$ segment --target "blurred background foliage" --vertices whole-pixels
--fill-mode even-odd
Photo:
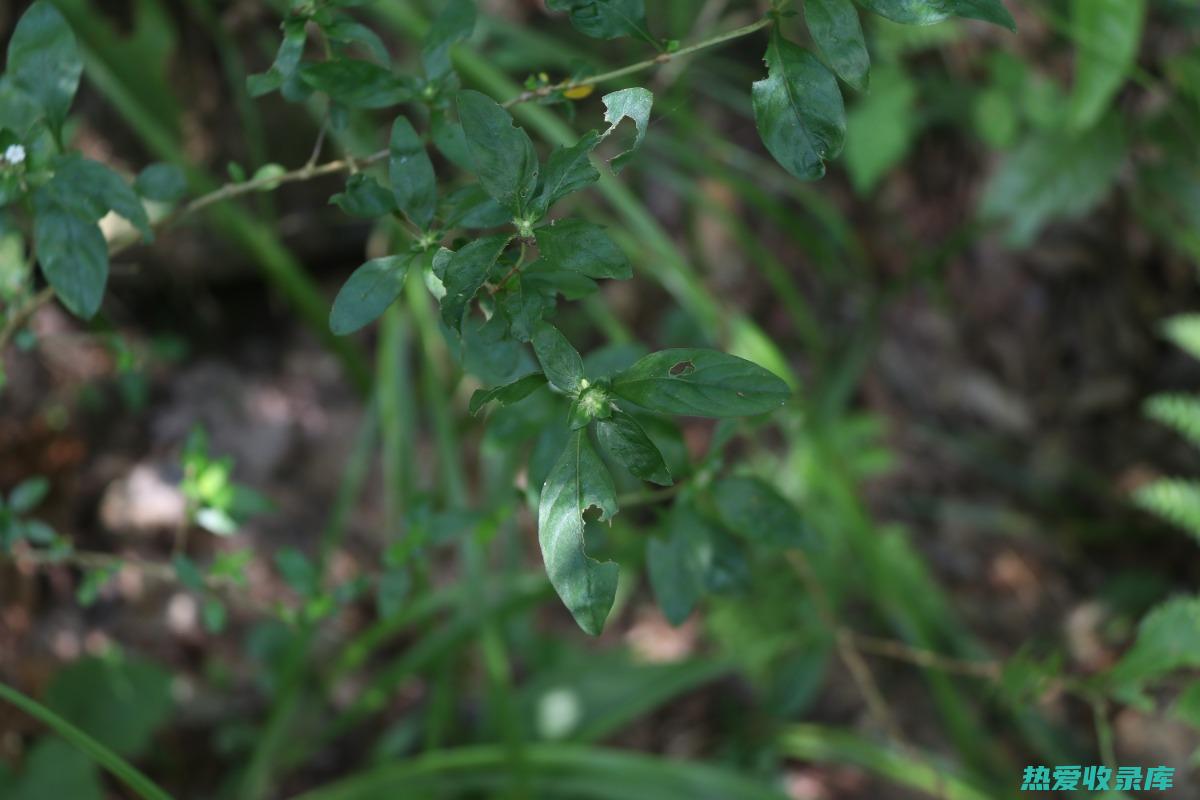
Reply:
[[[724,475],[710,502],[664,504],[631,481],[617,489],[637,500],[596,536],[625,570],[605,635],[587,640],[554,598],[541,571],[529,503],[556,455],[537,408],[501,408],[484,425],[466,411],[478,379],[508,375],[519,354],[485,346],[449,353],[424,293],[409,290],[378,330],[338,341],[327,335],[328,303],[353,266],[387,248],[386,236],[326,202],[343,184],[335,175],[220,205],[116,261],[105,315],[84,325],[51,306],[39,311],[4,354],[0,428],[0,540],[16,548],[0,565],[0,676],[142,769],[175,797],[909,798],[1014,798],[1026,763],[1175,765],[1178,796],[1193,796],[1200,715],[1200,601],[1194,599],[1200,504],[1196,486],[1195,325],[1200,228],[1200,7],[1189,0],[1009,0],[1018,32],[960,19],[917,28],[862,14],[873,65],[868,92],[847,91],[846,151],[820,183],[800,183],[773,163],[756,134],[748,87],[762,76],[762,41],[750,37],[638,76],[657,96],[646,145],[622,176],[572,200],[611,232],[635,266],[634,282],[608,285],[559,321],[598,373],[641,355],[641,342],[728,348],[788,378],[799,399],[765,420],[649,430],[673,469],[703,483]],[[131,175],[156,160],[182,166],[193,194],[309,159],[325,108],[249,96],[245,78],[272,63],[284,4],[246,0],[56,0],[85,50],[85,82],[66,136],[87,155]],[[505,99],[539,82],[644,59],[645,43],[586,39],[534,0],[482,0],[476,35],[454,54],[464,84]],[[125,797],[90,759],[7,705],[0,712],[0,798]],[[648,4],[651,29],[686,43],[756,20],[767,5],[739,0],[665,0]],[[414,64],[434,3],[389,0],[354,8],[402,69]],[[595,96],[514,110],[544,151],[596,125],[602,112]],[[334,144],[349,152],[374,152],[387,130],[377,114],[355,113]],[[0,299],[10,302],[26,276],[19,240],[0,230]],[[749,526],[769,541],[772,526],[814,537],[806,554],[737,540]],[[25,4],[0,8],[5,39]],[[799,17],[784,29],[804,41]]]

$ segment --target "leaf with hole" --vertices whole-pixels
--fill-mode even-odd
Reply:
[[[647,131],[654,98],[653,93],[645,88],[634,87],[603,95],[602,101],[606,108],[604,119],[610,126],[603,134],[601,138],[606,138],[615,132],[622,120],[629,118],[635,125],[635,135],[631,146],[625,151],[610,160],[610,166],[614,174],[619,174],[633,157],[643,142]]]
[[[779,377],[751,362],[719,351],[699,349],[667,349],[646,356],[613,378],[612,389],[615,394],[648,410],[669,414],[719,418],[761,414],[781,407],[791,396],[790,388]]]
[[[593,448],[585,429],[571,434],[566,447],[542,488],[539,504],[538,536],[546,570],[552,585],[581,628],[588,634],[599,635],[615,598],[619,571],[616,563],[595,561],[586,552],[584,513],[593,506],[600,509],[600,520],[610,519],[617,511],[615,488],[606,467]]]

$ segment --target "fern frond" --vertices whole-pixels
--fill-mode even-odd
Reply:
[[[1156,395],[1146,401],[1144,409],[1146,416],[1173,429],[1194,444],[1200,447],[1200,396],[1176,393]]]
[[[1139,488],[1134,494],[1134,501],[1142,508],[1179,527],[1200,540],[1200,482],[1186,479],[1161,479]]]
[[[1200,359],[1200,313],[1187,313],[1168,318],[1162,323],[1162,331],[1163,335],[1194,358]]]

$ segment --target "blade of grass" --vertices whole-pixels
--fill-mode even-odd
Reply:
[[[68,742],[76,747],[132,790],[137,795],[145,800],[172,800],[171,796],[159,787],[139,770],[101,743],[54,712],[7,684],[0,683],[0,699],[8,702],[45,725]]]

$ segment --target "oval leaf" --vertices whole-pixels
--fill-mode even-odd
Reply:
[[[551,324],[540,321],[535,325],[532,341],[536,356],[550,384],[559,391],[571,396],[577,396],[582,388],[584,377],[584,369],[581,356],[559,330]]]
[[[624,411],[612,410],[610,419],[596,419],[593,423],[600,446],[638,478],[664,486],[672,486],[673,480],[661,453],[634,417]]]
[[[545,375],[539,371],[524,376],[502,386],[477,390],[472,396],[469,406],[470,414],[475,415],[487,405],[494,401],[506,406],[521,400],[547,383]]]
[[[18,86],[26,91],[43,109],[53,128],[58,129],[65,118],[78,87],[83,67],[75,36],[60,12],[48,0],[40,0],[31,5],[18,21],[8,45],[6,70]]]
[[[626,36],[637,37],[657,47],[658,43],[649,31],[646,20],[644,0],[547,0],[547,7],[553,10],[568,12],[572,25],[581,32],[593,38],[610,39]]]
[[[84,319],[92,319],[101,304],[108,275],[108,251],[105,239],[97,224],[53,203],[39,202],[43,190],[39,190],[35,197],[37,212],[34,222],[34,238],[41,270],[61,302],[74,314]]]
[[[446,262],[442,278],[446,293],[440,304],[443,319],[452,330],[461,331],[463,316],[470,302],[485,281],[489,271],[506,248],[511,237],[506,234],[498,234],[471,242],[453,254]]]
[[[790,390],[780,378],[754,363],[718,351],[697,349],[670,349],[648,355],[614,378],[612,390],[620,397],[653,411],[670,414],[720,418],[760,414],[781,407],[791,395]]]
[[[796,508],[771,486],[760,479],[748,477],[733,477],[718,481],[713,490],[717,510],[723,524],[732,531],[748,539],[779,547],[802,547],[811,544],[813,536]]]
[[[504,207],[516,215],[521,215],[526,205],[532,200],[538,183],[539,163],[530,138],[523,129],[515,126],[511,115],[491,98],[477,91],[463,91],[458,94],[459,115],[467,146],[480,182],[488,193]]]
[[[535,235],[541,256],[552,268],[571,271],[593,278],[628,279],[632,277],[632,269],[628,259],[601,227],[581,219],[565,219],[535,230]]]
[[[791,174],[804,180],[816,180],[825,174],[825,160],[836,157],[843,145],[846,126],[844,106],[836,78],[815,56],[784,38],[775,31],[765,57],[768,68],[768,77],[753,84],[752,100],[757,127],[763,142],[774,158]]]
[[[992,22],[1015,32],[1015,21],[1000,0],[857,0],[863,7],[872,12],[898,23],[914,25],[932,25],[954,16]]]
[[[421,231],[426,231],[432,222],[436,207],[437,191],[434,170],[423,142],[407,118],[400,116],[394,123],[390,140],[389,178],[396,204]]]
[[[850,0],[806,0],[804,7],[805,20],[815,43],[839,77],[859,92],[867,91],[870,61],[857,11]]]
[[[376,109],[394,106],[412,99],[412,91],[389,70],[371,62],[354,59],[339,58],[327,61],[304,64],[298,71],[299,78],[313,89],[326,93],[339,105],[355,109]]]
[[[355,270],[337,295],[330,316],[330,328],[335,335],[345,335],[358,330],[378,318],[395,300],[401,292],[412,260],[412,255],[386,257],[370,260]]]
[[[617,512],[616,495],[611,476],[592,446],[585,429],[572,433],[564,451],[548,477],[542,490],[539,505],[539,542],[550,582],[581,628],[590,635],[599,635],[614,601],[619,571],[615,563],[597,561],[587,556],[583,512],[594,506],[600,509],[600,519],[609,519]]]

